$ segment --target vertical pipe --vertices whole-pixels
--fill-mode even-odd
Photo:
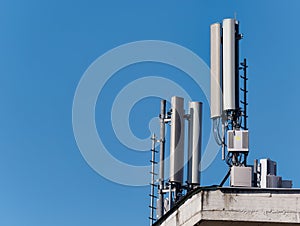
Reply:
[[[172,209],[173,205],[173,199],[172,190],[173,186],[172,188],[172,184],[170,181],[169,186],[169,209],[167,211],[171,209]]]
[[[164,169],[165,149],[165,128],[166,100],[161,100],[160,115],[160,154],[159,173],[159,199],[158,204],[160,208],[157,209],[159,210],[157,214],[158,218],[162,217],[164,213],[164,196],[163,192],[164,186]]]
[[[192,182],[192,145],[193,139],[192,135],[193,127],[192,121],[193,113],[191,108],[190,111],[188,119],[188,157],[188,163],[187,178],[187,182],[189,186]]]
[[[222,120],[222,160],[225,160],[225,124],[223,123],[225,123],[223,119]]]

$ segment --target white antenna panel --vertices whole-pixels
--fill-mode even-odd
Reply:
[[[171,120],[170,143],[170,181],[173,182],[182,183],[183,179],[184,154],[184,99],[180,97],[173,96],[171,99],[171,109],[172,111],[171,116]]]
[[[235,103],[235,19],[224,19],[223,22],[223,109],[226,110],[233,110],[236,108]]]
[[[189,170],[189,176],[188,180],[191,184],[195,184],[199,185],[200,183],[200,171],[199,171],[201,156],[201,151],[202,123],[202,103],[200,102],[191,102],[189,103],[190,113],[190,122],[189,141],[191,144],[189,147],[191,148],[190,152],[192,156],[191,157],[191,170]]]
[[[221,26],[219,23],[215,23],[210,26],[210,47],[211,57],[210,61],[211,73],[210,71],[211,77],[211,99],[210,103],[211,111],[211,118],[221,117],[221,111],[222,113],[221,104],[221,84],[220,80],[221,76]]]

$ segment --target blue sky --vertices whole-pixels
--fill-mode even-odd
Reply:
[[[0,63],[1,67],[0,88],[1,117],[0,144],[0,225],[13,226],[30,226],[133,225],[139,226],[148,224],[149,187],[131,187],[114,183],[97,174],[85,161],[78,148],[74,137],[72,125],[72,106],[75,90],[83,74],[92,62],[109,50],[125,43],[142,40],[162,40],[176,43],[190,49],[209,64],[209,25],[228,17],[233,17],[235,12],[241,23],[241,30],[245,37],[241,44],[241,56],[249,59],[249,122],[251,145],[250,162],[255,158],[269,157],[278,162],[279,174],[288,179],[293,179],[295,187],[300,187],[299,164],[299,121],[297,115],[300,109],[298,99],[300,95],[299,82],[299,41],[300,2],[296,0],[208,1],[99,1],[30,1],[5,0],[0,2]],[[121,88],[136,78],[151,74],[158,74],[174,80],[190,91],[192,98],[201,100],[203,95],[185,74],[169,66],[148,63],[125,68],[111,78],[101,94],[105,101],[96,105],[96,119],[97,127],[112,155],[124,162],[141,166],[150,159],[150,153],[140,153],[127,149],[118,141],[109,124],[110,103]],[[129,122],[135,135],[144,138],[149,135],[147,120],[157,115],[160,101],[156,98],[149,98],[142,101],[133,108]],[[211,166],[203,172],[202,181],[203,185],[218,184],[226,173],[227,168],[219,154]],[[206,105],[204,119],[205,135],[210,127],[209,110]]]

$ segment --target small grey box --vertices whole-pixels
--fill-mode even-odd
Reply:
[[[252,185],[252,167],[241,167],[233,166],[231,167],[230,180],[230,186],[235,187],[251,187]]]
[[[248,130],[229,130],[227,133],[228,147],[228,151],[231,152],[248,152],[249,150],[249,143]]]
[[[284,188],[292,188],[292,180],[282,180],[282,182],[281,187]]]
[[[281,188],[282,184],[282,177],[273,175],[267,175],[267,188]]]

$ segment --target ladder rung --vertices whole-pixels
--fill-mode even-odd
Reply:
[[[151,220],[157,221],[156,220],[155,218],[149,217],[150,221]]]
[[[242,89],[244,88],[240,88],[241,91],[248,93],[248,90]]]
[[[151,153],[152,152],[158,153],[158,151],[154,149],[151,149]]]
[[[157,196],[150,194],[149,195],[149,196],[154,198],[157,199]]]
[[[149,207],[149,208],[154,209],[156,209],[156,207],[150,206]]]
[[[158,187],[158,185],[156,184],[150,183],[151,186]]]
[[[245,101],[240,101],[242,104],[247,105],[249,104],[244,102]]]
[[[151,163],[157,164],[158,162],[150,160]]]
[[[247,80],[248,80],[248,78],[244,76],[240,76],[242,79]]]
[[[159,175],[157,173],[151,172],[149,173],[153,175]]]
[[[246,66],[247,67],[249,66],[245,65],[244,61],[243,63],[242,61],[240,64],[241,65],[244,67]]]

